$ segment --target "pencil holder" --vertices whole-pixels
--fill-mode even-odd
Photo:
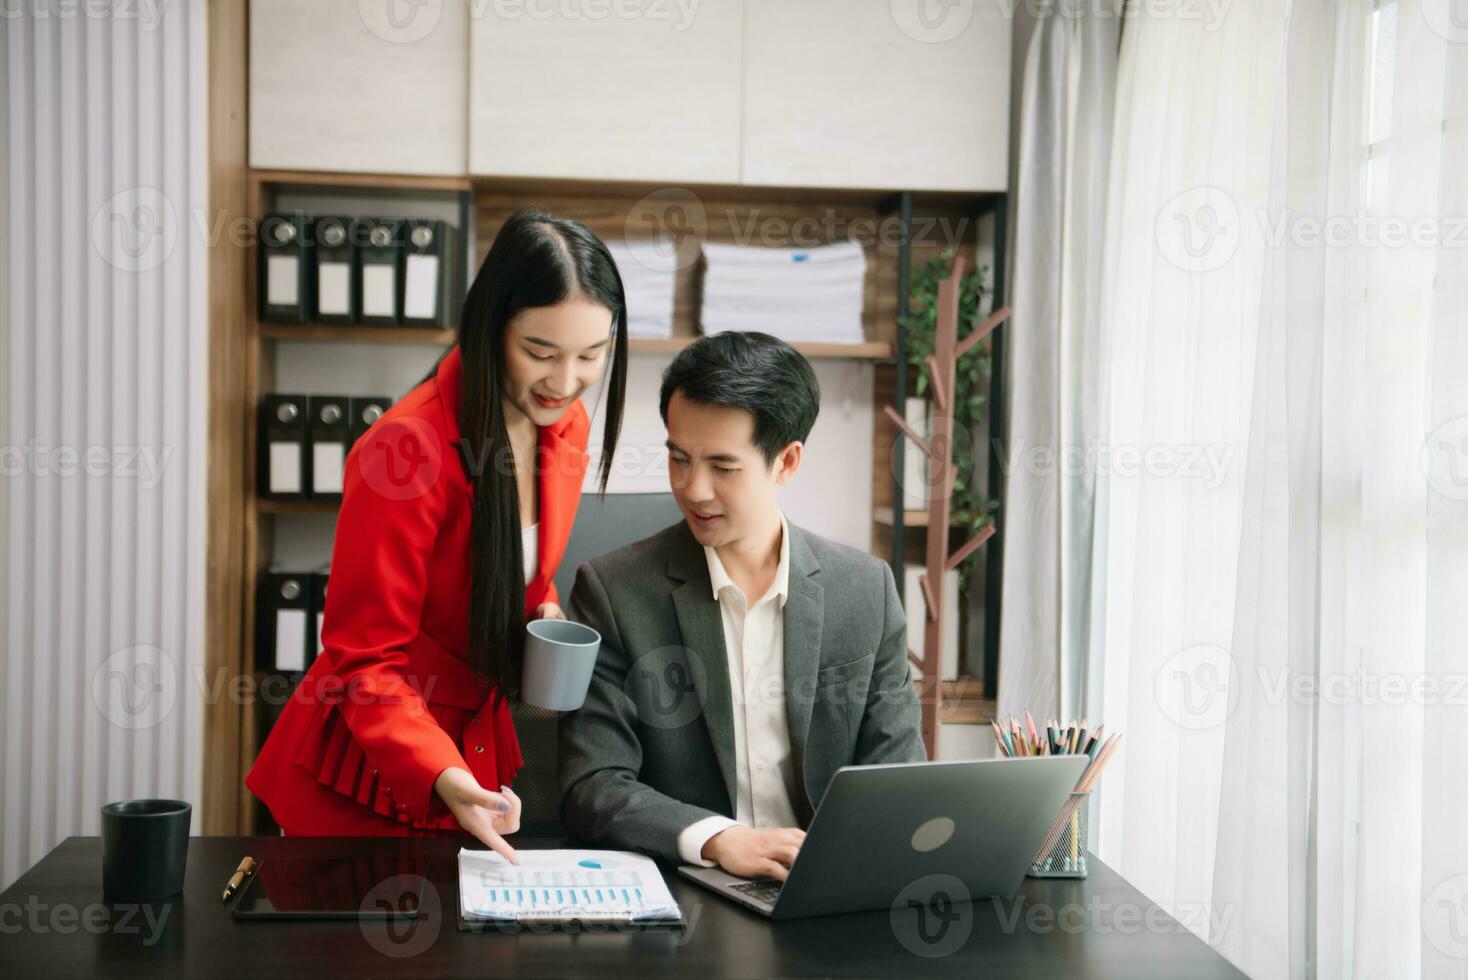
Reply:
[[[1072,793],[1062,808],[1039,850],[1027,874],[1035,878],[1087,878],[1088,810],[1090,791]]]

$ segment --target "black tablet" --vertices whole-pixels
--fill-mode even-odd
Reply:
[[[259,861],[255,873],[245,882],[231,912],[238,919],[416,919],[422,904],[428,869],[426,858],[408,855],[325,858],[276,858]]]

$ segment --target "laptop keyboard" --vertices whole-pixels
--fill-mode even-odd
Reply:
[[[778,898],[783,883],[774,879],[762,879],[730,885],[730,888],[752,899],[766,903],[773,906]]]

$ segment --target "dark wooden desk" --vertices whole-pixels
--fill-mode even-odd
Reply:
[[[1244,975],[1097,860],[1087,881],[1025,880],[1019,898],[960,905],[946,935],[929,928],[930,944],[920,934],[916,910],[905,909],[772,923],[663,870],[689,924],[685,930],[483,933],[460,932],[456,926],[456,853],[462,841],[442,838],[422,840],[193,837],[183,900],[170,907],[111,912],[101,899],[99,838],[71,837],[0,895],[0,977],[62,976],[323,978],[332,977],[720,977],[884,976],[991,978],[1236,978]],[[224,884],[244,853],[260,858],[306,853],[324,855],[391,852],[400,847],[429,856],[431,891],[421,920],[394,941],[384,925],[325,921],[235,922],[219,898]],[[554,846],[558,841],[521,841],[520,847]],[[942,949],[967,934],[953,953]]]

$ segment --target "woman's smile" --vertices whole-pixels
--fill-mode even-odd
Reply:
[[[549,409],[557,409],[562,408],[569,404],[572,399],[570,395],[559,399],[552,399],[539,393],[531,392],[536,401],[541,407]]]

